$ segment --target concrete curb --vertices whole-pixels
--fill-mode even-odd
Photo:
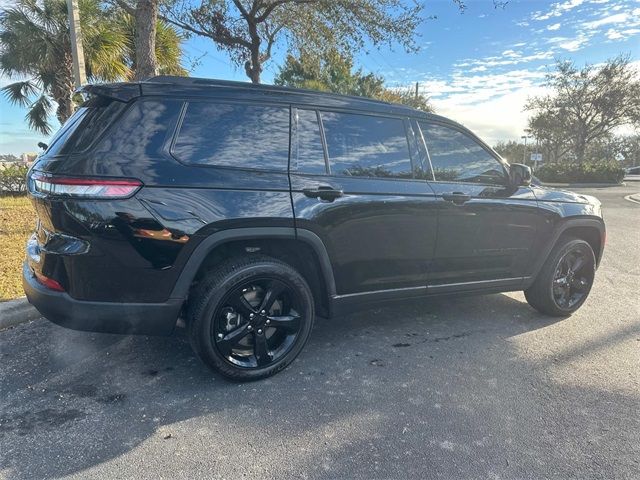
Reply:
[[[618,184],[610,183],[550,183],[544,182],[543,185],[544,186],[556,188],[598,188],[613,187],[624,186],[627,185],[623,182]]]
[[[627,200],[634,203],[640,204],[640,194],[631,194],[624,197],[626,201]]]
[[[41,317],[41,315],[34,307],[30,305],[25,297],[5,302],[0,302],[0,331]]]

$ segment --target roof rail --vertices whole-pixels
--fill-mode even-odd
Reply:
[[[257,84],[246,82],[202,78],[194,77],[186,77],[166,75],[154,76],[143,81],[147,83],[160,83],[187,86],[230,87],[244,89],[258,90],[296,94],[305,94],[322,95],[365,102],[370,102],[397,107],[410,109],[412,108],[402,105],[360,96],[339,94],[317,90],[305,89],[264,84]]]

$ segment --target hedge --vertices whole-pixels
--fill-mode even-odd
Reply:
[[[548,163],[541,166],[535,171],[535,175],[543,182],[556,183],[621,183],[625,175],[625,171],[623,167],[616,163],[610,162],[600,162],[598,163]]]
[[[29,167],[22,165],[14,164],[3,167],[0,166],[0,195],[8,195],[25,194],[27,189],[26,184],[26,175]]]

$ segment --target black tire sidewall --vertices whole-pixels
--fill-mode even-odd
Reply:
[[[548,280],[548,293],[555,306],[561,311],[571,314],[581,307],[588,297],[594,281],[595,277],[595,256],[591,247],[585,240],[575,239],[568,242],[557,254],[554,259]],[[580,301],[570,308],[565,308],[561,307],[556,303],[553,291],[553,282],[556,271],[562,258],[570,251],[579,246],[583,247],[590,256],[589,260],[594,270],[594,272],[590,273],[591,279],[584,296]]]
[[[569,316],[583,305],[590,293],[595,277],[596,260],[594,252],[589,243],[581,239],[573,238],[566,238],[555,247],[533,285],[529,290],[525,292],[528,302],[535,308],[547,314],[555,316]],[[590,256],[590,260],[593,270],[590,275],[591,281],[584,296],[580,301],[570,308],[562,308],[556,303],[553,292],[553,282],[556,270],[562,258],[571,250],[579,246],[583,247]]]
[[[236,269],[227,274],[222,274],[221,280],[213,285],[208,285],[195,295],[205,298],[195,299],[199,307],[190,315],[191,325],[190,335],[193,347],[203,361],[226,377],[235,380],[255,380],[272,375],[283,369],[293,361],[301,351],[309,337],[313,325],[314,309],[313,297],[305,279],[292,268],[279,261],[260,260]],[[274,363],[262,368],[249,369],[233,365],[225,359],[215,346],[212,331],[215,313],[220,303],[228,293],[240,284],[255,278],[266,278],[276,278],[284,282],[296,291],[301,300],[303,312],[299,312],[302,318],[302,325],[294,344],[290,350],[280,359]]]

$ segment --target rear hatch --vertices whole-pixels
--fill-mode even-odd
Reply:
[[[29,171],[27,178],[29,194],[37,214],[36,229],[27,246],[27,259],[29,268],[40,283],[55,290],[69,291],[71,286],[68,273],[76,255],[99,255],[98,251],[90,252],[90,233],[87,227],[92,221],[83,210],[83,201],[99,201],[125,199],[133,195],[142,185],[139,180],[107,176],[87,176],[85,166],[90,156],[91,149],[128,106],[128,102],[139,90],[139,85],[126,84],[125,95],[119,95],[118,89],[89,86],[82,91],[85,101],[60,129]]]

